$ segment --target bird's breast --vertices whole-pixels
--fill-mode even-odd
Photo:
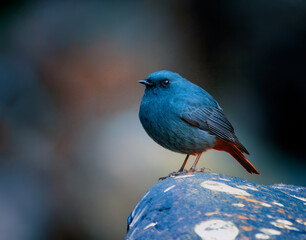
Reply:
[[[181,119],[179,113],[175,112],[177,108],[173,107],[171,101],[164,101],[160,99],[160,101],[142,101],[140,108],[139,117],[143,127],[150,137],[156,142],[162,146],[170,150],[177,152],[189,154],[199,153],[213,147],[216,141],[214,136],[205,131],[190,125]]]

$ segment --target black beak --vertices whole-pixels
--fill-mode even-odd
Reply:
[[[137,82],[143,84],[147,86],[152,86],[153,84],[152,83],[147,81],[148,80],[140,80]]]

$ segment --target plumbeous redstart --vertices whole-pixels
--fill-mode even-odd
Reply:
[[[190,171],[194,171],[197,164],[202,153],[209,149],[213,149],[228,152],[251,174],[260,174],[242,153],[249,154],[245,147],[242,145],[235,134],[233,127],[224,114],[222,109],[214,98],[205,90],[182,77],[178,74],[170,71],[163,70],[152,73],[144,80],[138,81],[146,86],[145,92],[140,106],[139,117],[143,127],[150,137],[157,143],[166,148],[175,152],[182,153],[187,155],[179,171],[183,171],[189,156],[190,155],[197,155],[196,159]]]

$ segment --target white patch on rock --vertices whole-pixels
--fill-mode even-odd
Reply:
[[[145,198],[150,192],[149,190],[141,199],[137,204],[133,210],[131,215],[133,219],[135,216],[135,211],[138,207],[140,203],[144,198],[145,200]]]
[[[296,222],[298,222],[300,224],[306,225],[306,222],[304,221],[302,220],[304,219],[298,218],[297,217]]]
[[[270,236],[265,234],[259,233],[258,232],[255,236],[255,238],[260,239],[270,239]]]
[[[283,219],[278,219],[275,221],[270,222],[272,225],[279,228],[293,230],[298,231],[298,229],[290,225],[293,225],[293,223],[287,220]]]
[[[200,184],[203,188],[205,188],[209,189],[213,191],[224,192],[228,194],[239,195],[246,196],[250,196],[252,195],[247,192],[238,188],[235,188],[223,183],[218,182],[209,180],[205,181]]]
[[[136,215],[133,219],[130,225],[129,225],[131,229],[134,225],[139,219],[143,214],[144,212],[147,208],[146,206],[140,213],[136,214]]]
[[[239,188],[248,190],[246,189],[248,189],[256,191],[258,191],[258,189],[252,186],[244,185],[235,185]]]
[[[232,206],[239,207],[244,207],[245,205],[241,203],[233,203]]]
[[[145,198],[146,198],[146,196],[151,192],[149,191],[142,197],[141,201],[142,200]]]
[[[286,194],[288,195],[295,198],[300,200],[306,202],[306,198],[295,196],[296,195]]]
[[[176,179],[183,178],[192,177],[196,175],[182,175],[181,176],[177,176],[173,177]]]
[[[278,184],[278,186],[270,186],[273,188],[284,190],[295,191],[297,190],[291,188],[284,184]]]
[[[229,179],[221,178],[217,178],[220,180],[227,181],[231,181]]]
[[[260,231],[268,235],[281,235],[281,232],[277,230],[268,228],[261,228]]]
[[[230,240],[234,240],[239,233],[239,231],[235,224],[230,221],[225,221],[216,219],[212,219],[214,220],[203,221],[195,226],[194,229],[196,233],[200,236],[202,240],[225,240],[223,239]]]
[[[288,225],[293,225],[293,223],[287,220],[283,219],[277,219],[276,222],[277,222]]]
[[[145,230],[151,227],[154,227],[157,223],[158,222],[154,222],[149,224],[143,229]]]
[[[134,229],[129,238],[129,239],[133,240],[133,236],[134,234],[138,229],[138,227]]]
[[[164,190],[164,193],[170,190],[176,186],[177,185],[173,185]]]
[[[275,201],[272,203],[275,205],[281,206],[279,207],[284,207],[284,205]]]
[[[267,207],[272,207],[272,205],[265,203],[260,203],[262,206]]]

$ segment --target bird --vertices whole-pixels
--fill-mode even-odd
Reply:
[[[140,105],[139,114],[140,121],[144,129],[147,133],[156,143],[169,150],[187,155],[178,172],[183,172],[190,155],[195,155],[196,159],[189,171],[196,171],[196,167],[203,152],[212,149],[227,152],[239,162],[245,170],[251,174],[260,174],[257,170],[243,154],[249,154],[246,148],[242,145],[235,133],[232,125],[227,118],[218,103],[207,91],[184,78],[177,73],[166,70],[162,70],[150,74],[146,79],[137,82],[145,85],[145,91]]]

